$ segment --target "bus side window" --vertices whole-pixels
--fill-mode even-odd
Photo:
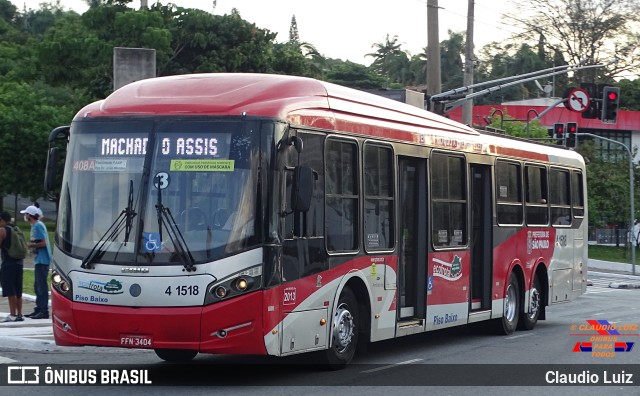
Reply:
[[[573,212],[573,217],[584,217],[584,185],[583,176],[582,172],[574,171],[571,175],[571,192]]]
[[[549,195],[551,210],[551,216],[553,226],[571,225],[571,213],[570,190],[570,179],[568,171],[554,168],[551,168],[549,173],[550,185],[550,191]]]
[[[365,247],[367,251],[382,250],[388,250],[393,248],[395,238],[393,232],[395,228],[393,212],[394,204],[394,181],[393,177],[394,171],[393,156],[390,148],[366,143],[364,147],[364,211],[364,221]]]
[[[434,153],[431,160],[432,222],[432,239],[434,247],[441,247],[462,246],[467,244],[467,223],[466,162],[464,157]]]
[[[358,250],[358,207],[359,195],[357,177],[357,171],[358,155],[357,146],[354,142],[332,139],[328,139],[326,145],[325,159],[326,207],[325,216],[326,220],[325,227],[326,242],[327,250],[332,252],[353,251]]]
[[[496,190],[497,212],[497,220],[499,225],[521,225],[523,220],[521,164],[517,163],[502,161],[497,161],[495,170],[496,174]]]
[[[324,172],[324,158],[323,154],[325,134],[309,133],[298,130],[297,135],[305,145],[300,157],[293,146],[286,147],[286,169],[290,169],[285,172],[286,179],[284,200],[285,224],[285,239],[283,243],[282,273],[285,283],[329,269],[324,243],[325,203],[324,185],[325,181]],[[305,212],[292,212],[292,189],[294,173],[293,169],[298,165],[308,166],[313,169],[314,176],[311,200],[309,210]]]
[[[547,171],[545,167],[540,166],[526,165],[525,170],[526,211],[526,221],[527,225],[547,225],[549,221],[548,216],[548,199],[547,176]]]

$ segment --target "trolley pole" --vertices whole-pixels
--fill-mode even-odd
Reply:
[[[627,152],[629,157],[630,200],[630,214],[629,231],[629,235],[632,235],[633,229],[635,209],[634,208],[634,180],[633,157],[631,150],[627,146],[620,142],[615,140],[602,137],[594,134],[586,133],[578,133],[576,137],[579,136],[586,136],[603,140],[616,144],[623,146]],[[632,246],[631,250],[632,272],[633,275],[636,275],[636,261],[635,246]]]

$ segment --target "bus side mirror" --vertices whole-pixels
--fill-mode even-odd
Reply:
[[[297,165],[294,170],[294,175],[292,193],[292,210],[295,212],[307,212],[310,208],[313,191],[313,183],[317,178],[317,176],[311,167],[304,165]]]
[[[59,153],[59,147],[51,147],[48,152],[46,167],[45,172],[44,184],[44,188],[45,192],[50,192],[55,189],[55,185],[57,170],[57,165]]]

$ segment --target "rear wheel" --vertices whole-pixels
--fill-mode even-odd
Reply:
[[[530,291],[530,298],[531,302],[529,312],[525,312],[526,309],[525,304],[523,304],[522,317],[519,324],[519,328],[525,330],[530,330],[534,328],[537,322],[541,312],[542,308],[542,299],[540,282],[538,277],[536,274],[533,285]]]
[[[193,359],[197,355],[198,351],[193,350],[171,349],[154,349],[155,353],[159,358],[168,362],[187,362]]]
[[[358,340],[359,324],[359,312],[356,298],[350,288],[346,287],[342,291],[331,325],[332,346],[325,351],[324,360],[330,369],[342,369],[351,362],[356,351]]]
[[[506,335],[512,334],[516,329],[518,324],[520,308],[520,294],[519,285],[515,274],[511,273],[504,298],[504,310],[503,317],[495,321],[498,333]]]

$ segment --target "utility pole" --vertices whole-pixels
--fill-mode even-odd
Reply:
[[[427,70],[427,95],[430,96],[441,93],[441,70],[439,38],[438,13],[438,0],[427,0],[427,23],[428,37]]]
[[[469,86],[473,85],[474,78],[474,60],[475,62],[474,53],[473,31],[474,23],[474,0],[468,0],[467,28],[466,35],[466,44],[464,68],[463,81],[463,86]],[[472,126],[473,100],[469,100],[465,102],[462,111],[462,123],[467,125]],[[473,92],[472,88],[469,92]]]

